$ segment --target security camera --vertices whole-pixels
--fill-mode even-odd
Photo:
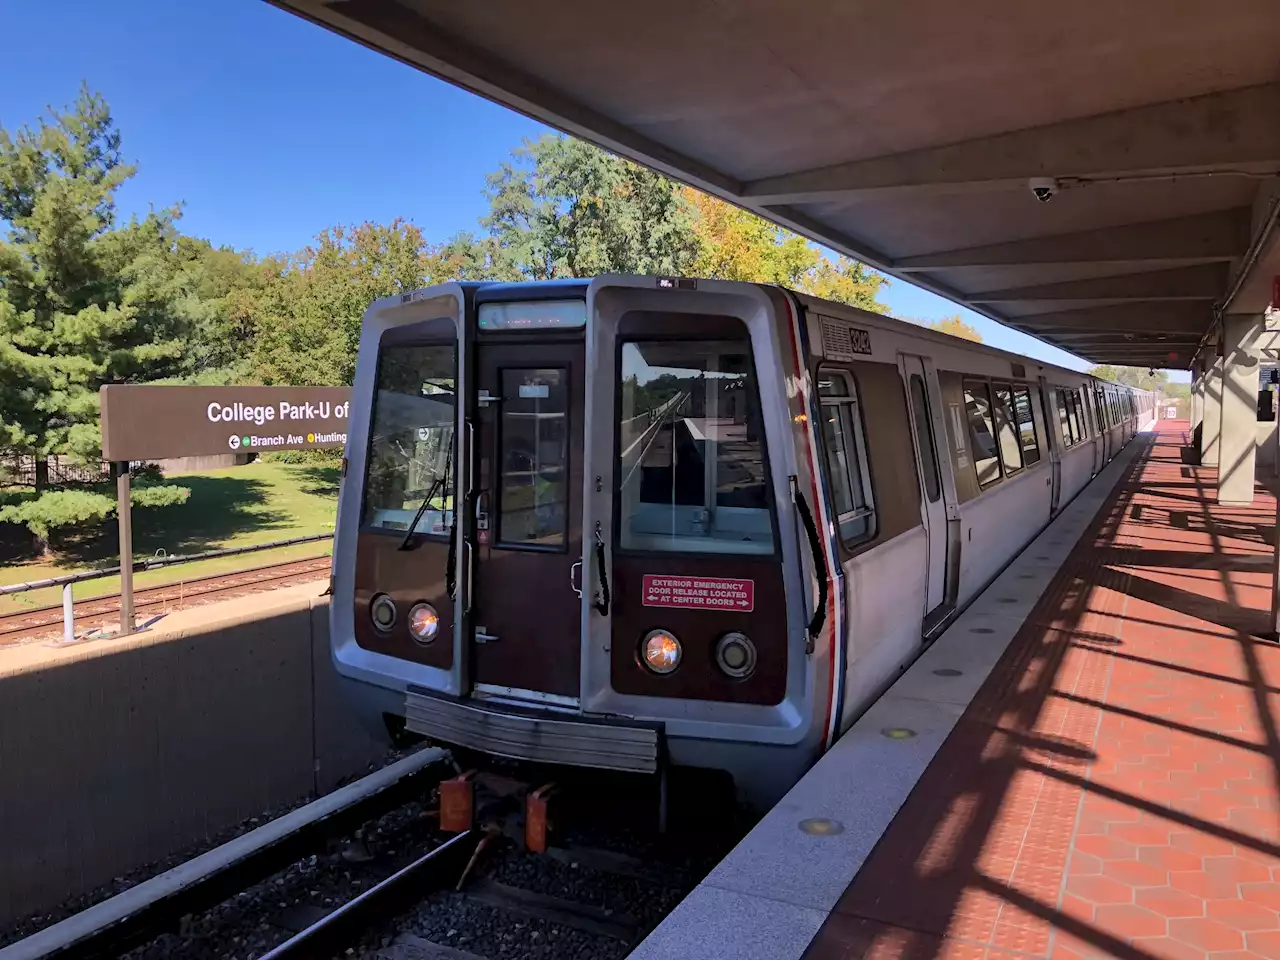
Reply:
[[[1058,181],[1054,178],[1048,177],[1038,177],[1029,179],[1029,188],[1037,200],[1043,203],[1047,203],[1052,199],[1059,189]]]

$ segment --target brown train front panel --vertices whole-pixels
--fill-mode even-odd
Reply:
[[[782,701],[786,689],[787,635],[786,599],[780,562],[776,556],[615,554],[611,658],[611,684],[618,693],[772,705]],[[645,575],[746,580],[753,582],[754,605],[750,612],[644,606],[643,585]],[[743,632],[756,647],[758,659],[754,672],[746,679],[730,679],[716,665],[714,653],[718,640],[731,631]],[[640,662],[640,643],[655,628],[670,631],[683,645],[683,662],[673,673],[657,676]]]
[[[445,577],[450,554],[447,541],[420,539],[413,550],[401,551],[402,536],[362,532],[357,539],[355,598],[355,635],[358,645],[367,650],[447,670],[453,665],[453,602],[448,598]],[[412,638],[407,627],[409,611],[417,602],[429,602],[437,611],[440,621],[435,640],[428,644],[420,644]],[[398,616],[392,629],[384,632],[374,628],[370,615],[372,597],[382,593],[388,594],[396,605]]]

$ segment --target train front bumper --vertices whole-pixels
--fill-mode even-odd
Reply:
[[[437,741],[515,759],[641,773],[654,773],[658,770],[662,733],[661,725],[538,711],[449,697],[411,686],[406,695],[405,707],[406,729]]]

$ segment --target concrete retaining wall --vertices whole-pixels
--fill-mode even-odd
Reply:
[[[327,603],[317,597],[324,583],[181,612],[160,628],[119,641],[97,641],[60,649],[34,645],[0,650],[0,924],[88,891],[121,874],[199,842],[251,815],[327,790],[367,768],[384,751],[346,714],[328,654]]]
[[[153,461],[166,475],[228,468],[248,464],[255,454],[219,454],[168,459]]]

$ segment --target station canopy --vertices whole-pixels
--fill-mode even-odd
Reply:
[[[455,84],[718,195],[880,269],[1095,362],[1185,368],[1221,313],[1255,313],[1267,308],[1280,262],[1274,227],[1280,186],[1280,9],[1277,0],[1089,0],[1068,5],[1005,0],[777,3],[764,0],[651,0],[639,4],[565,0],[272,0],[286,9]]]

